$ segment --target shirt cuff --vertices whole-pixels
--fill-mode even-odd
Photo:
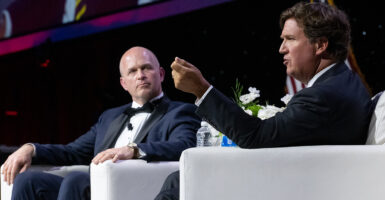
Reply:
[[[213,87],[211,84],[210,86],[199,100],[199,98],[196,99],[195,104],[197,106],[199,106],[207,95],[211,90]]]
[[[35,157],[36,155],[36,148],[34,144],[32,143],[26,143],[27,145],[31,145],[32,146],[34,150],[32,156]]]
[[[140,159],[146,156],[146,153],[143,151],[138,147],[139,158],[138,156],[139,160]]]

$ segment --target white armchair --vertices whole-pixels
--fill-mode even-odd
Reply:
[[[365,199],[376,200],[384,199],[385,195],[385,146],[379,145],[359,145],[357,146],[317,146],[297,147],[254,149],[227,148],[215,147],[187,149],[182,155],[180,163],[181,188],[180,193],[181,200],[206,200],[219,199],[223,200],[246,199],[280,200],[285,199],[310,200],[346,200],[361,200]]]
[[[111,161],[107,161],[102,164],[97,165],[91,164],[91,200],[145,200],[154,199],[159,192],[162,186],[164,181],[169,174],[179,169],[179,162],[152,162],[148,163],[143,160],[127,160],[125,161],[119,161],[116,163],[112,163]]]
[[[223,200],[246,199],[280,200],[285,199],[306,200],[310,199],[315,200],[367,200],[381,200],[385,198],[385,145],[340,145],[338,146],[313,146],[255,149],[250,149],[211,147],[189,149],[183,152],[180,161],[180,179],[181,183],[180,194],[181,200],[206,200],[219,199]],[[382,95],[379,99],[372,117],[370,124],[367,144],[385,144],[385,95]]]
[[[154,162],[148,163],[143,160],[128,160],[126,161],[119,161],[116,163],[112,163],[111,161],[107,161],[102,164],[97,165],[91,164],[91,166],[79,165],[59,167],[45,166],[33,166],[28,170],[37,170],[65,177],[69,172],[76,171],[90,171],[91,177],[91,200],[116,200],[125,199],[142,200],[153,199],[159,192],[165,179],[170,173],[179,169],[179,162]],[[2,174],[1,179],[1,200],[11,200],[12,186],[4,182],[4,178]]]

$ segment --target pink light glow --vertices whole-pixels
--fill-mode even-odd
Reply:
[[[0,51],[0,55],[16,52],[27,49],[40,44],[45,41],[50,37],[51,33],[51,31],[43,31],[45,32],[40,32],[14,38],[0,42],[0,47],[1,45]]]
[[[67,25],[54,29],[34,33],[27,35],[4,40],[0,42],[0,56],[3,55],[20,51],[37,46],[49,39],[53,42],[55,42],[95,33],[107,30],[130,25],[151,20],[158,19],[163,17],[175,15],[194,10],[215,5],[221,3],[232,1],[232,0],[172,0],[158,3],[106,16],[97,18],[92,20],[81,23],[76,23],[71,25]]]

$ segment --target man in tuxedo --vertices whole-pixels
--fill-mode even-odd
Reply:
[[[350,26],[347,16],[341,11],[334,7],[320,3],[307,3],[301,2],[283,12],[280,18],[282,44],[279,49],[279,53],[283,54],[283,63],[286,67],[287,74],[299,80],[307,86],[292,97],[285,110],[266,120],[261,120],[247,114],[236,104],[222,94],[206,81],[200,72],[195,66],[177,57],[171,66],[175,87],[185,92],[194,94],[198,99],[197,103],[198,107],[196,113],[230,138],[238,145],[243,148],[279,147],[303,145],[364,144],[366,139],[368,126],[371,114],[371,104],[370,97],[359,77],[346,66],[344,62],[347,56],[350,39]],[[179,174],[176,172],[169,176],[162,189],[157,199],[178,199]]]
[[[155,55],[148,49],[141,47],[133,47],[124,53],[120,62],[120,82],[122,87],[131,94],[133,102],[122,106],[110,109],[101,114],[97,123],[86,133],[73,142],[66,145],[56,144],[26,144],[10,155],[4,164],[2,172],[5,176],[5,180],[10,184],[14,183],[12,199],[89,199],[90,178],[89,173],[81,172],[72,172],[64,178],[42,172],[24,171],[34,162],[56,165],[73,165],[77,164],[88,165],[91,161],[96,164],[109,160],[116,161],[116,160],[143,159],[149,161],[179,160],[182,151],[197,144],[195,134],[200,125],[200,119],[194,112],[197,106],[181,102],[171,101],[163,94],[161,84],[165,75],[165,71],[160,65]]]

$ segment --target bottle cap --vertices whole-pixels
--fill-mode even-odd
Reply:
[[[201,126],[204,126],[208,127],[208,123],[205,121],[201,121]]]

